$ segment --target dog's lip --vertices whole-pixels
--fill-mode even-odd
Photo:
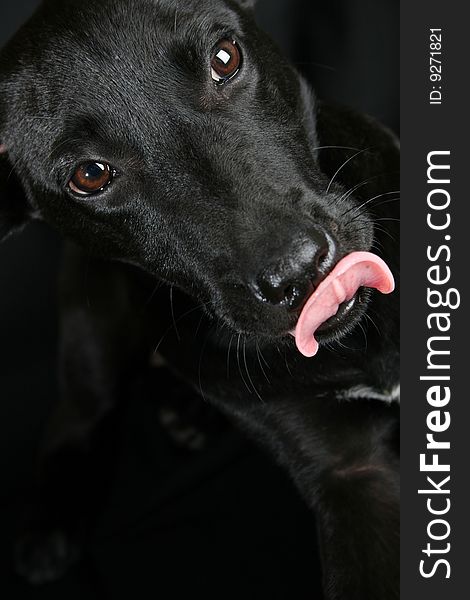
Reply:
[[[381,258],[369,252],[353,252],[342,259],[322,282],[306,302],[299,317],[295,330],[290,332],[295,338],[298,350],[306,357],[314,357],[318,351],[319,345],[314,335],[322,325],[327,325],[331,318],[337,315],[340,322],[352,309],[354,305],[348,305],[356,296],[360,288],[364,287],[373,288],[385,294],[391,293],[394,289],[395,285],[393,276],[389,268]]]
[[[319,326],[317,330],[318,333],[324,333],[329,332],[334,329],[338,326],[342,324],[343,322],[349,315],[357,304],[360,292],[359,289],[354,296],[349,300],[346,301],[339,305],[337,313],[332,316]]]

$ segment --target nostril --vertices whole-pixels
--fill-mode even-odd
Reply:
[[[317,267],[320,271],[325,264],[328,258],[329,254],[329,249],[325,247],[319,253],[317,259]]]
[[[291,310],[296,310],[301,309],[308,297],[313,293],[314,289],[313,282],[307,281],[303,283],[294,283],[287,286],[284,291],[284,304]]]
[[[313,264],[312,279],[315,287],[317,287],[334,266],[337,254],[335,242],[331,238],[325,239],[323,245],[319,247],[312,263]]]
[[[259,299],[275,306],[283,306],[291,310],[296,310],[302,307],[306,300],[314,290],[314,286],[310,279],[306,279],[303,281],[278,281],[274,283],[272,278],[261,278],[254,287],[255,292]]]
[[[297,297],[298,297],[299,293],[298,287],[294,284],[287,286],[284,291],[284,298],[286,302],[286,303],[290,304],[294,302]]]
[[[277,260],[275,260],[252,280],[251,287],[258,299],[274,306],[284,307],[291,311],[296,311],[302,308],[307,300],[332,268],[336,252],[334,242],[320,230],[315,230],[299,236],[279,254]]]

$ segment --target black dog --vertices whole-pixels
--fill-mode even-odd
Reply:
[[[398,504],[398,294],[381,295],[392,290],[392,279],[385,264],[371,252],[381,255],[396,276],[398,261],[398,145],[390,133],[370,119],[320,103],[302,79],[254,23],[250,0],[104,0],[93,2],[48,0],[2,52],[0,59],[0,236],[4,236],[31,219],[44,219],[71,240],[64,265],[61,364],[62,403],[49,428],[43,458],[42,487],[52,506],[41,518],[41,535],[29,537],[30,550],[20,553],[19,568],[34,582],[58,575],[73,558],[73,546],[57,548],[57,536],[46,534],[66,527],[66,501],[46,491],[75,459],[76,487],[82,486],[79,463],[87,460],[97,428],[136,375],[147,366],[155,347],[170,367],[265,446],[285,468],[318,517],[326,598],[383,599],[398,598],[399,509]],[[88,276],[88,300],[83,294],[83,269]],[[157,284],[169,292],[151,295]]]

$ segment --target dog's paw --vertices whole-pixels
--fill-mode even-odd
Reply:
[[[15,567],[16,573],[34,585],[41,585],[55,581],[61,578],[73,564],[79,560],[80,556],[79,548],[61,530],[52,532],[37,532],[24,534],[17,542],[15,546]]]

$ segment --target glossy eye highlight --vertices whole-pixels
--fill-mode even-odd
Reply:
[[[109,164],[105,163],[91,161],[82,164],[77,168],[69,182],[69,188],[76,194],[83,196],[90,196],[95,195],[103,191],[112,181],[115,175],[115,171]]]
[[[222,85],[237,75],[241,67],[242,59],[241,51],[235,41],[228,39],[222,39],[217,43],[212,52],[211,61],[211,73],[213,81],[218,85]]]

